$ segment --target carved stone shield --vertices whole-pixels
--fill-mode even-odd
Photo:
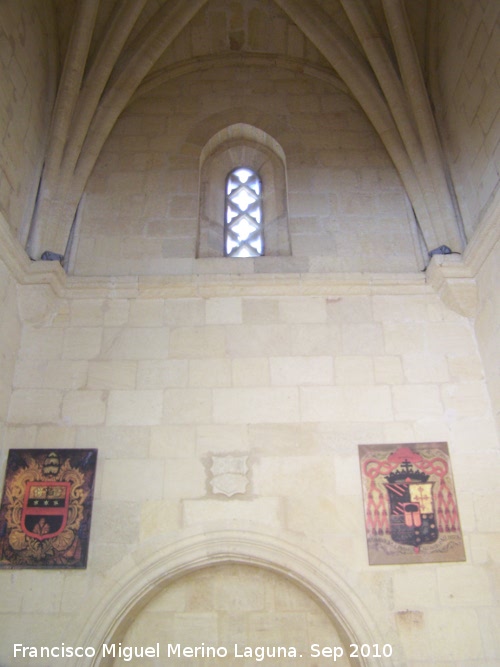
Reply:
[[[228,455],[226,456],[213,456],[210,470],[212,474],[212,478],[210,482],[214,494],[222,494],[230,497],[236,494],[244,494],[248,483],[247,474],[248,470],[247,461],[248,456],[236,456]]]

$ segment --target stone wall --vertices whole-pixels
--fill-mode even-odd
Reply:
[[[0,26],[0,78],[2,82],[0,97],[0,210],[8,221],[14,233],[24,244],[27,238],[45,154],[50,117],[55,95],[55,77],[57,72],[55,40],[51,2],[32,2],[8,0],[2,3],[2,20]]]
[[[492,404],[493,412],[496,416],[500,430],[500,373],[499,352],[497,343],[500,335],[500,298],[496,287],[499,283],[500,277],[500,242],[497,242],[480,271],[477,278],[478,294],[478,309],[476,319],[476,330],[481,353],[484,363]]]
[[[462,0],[455,2],[443,0],[439,3],[436,80],[439,90],[435,100],[448,160],[467,236],[469,240],[481,220],[498,186],[500,170],[500,121],[498,102],[500,96],[499,51],[499,6],[496,0],[477,2],[473,0]]]
[[[94,641],[103,622],[96,610],[113,598],[114,585],[129,594],[125,582],[133,572],[138,590],[160,591],[145,584],[151,568],[147,563],[169,545],[194,535],[202,537],[237,531],[247,536],[272,534],[284,544],[297,542],[301,561],[332,569],[349,590],[350,606],[374,623],[373,635],[360,634],[355,640],[393,644],[395,665],[428,665],[462,661],[483,667],[498,654],[495,612],[498,517],[495,512],[498,442],[472,322],[448,309],[419,275],[401,285],[389,280],[378,288],[370,283],[308,282],[292,274],[287,280],[285,297],[275,276],[239,278],[113,281],[108,287],[88,280],[72,282],[65,296],[49,299],[44,286],[23,286],[23,330],[3,447],[98,447],[98,475],[88,570],[83,572],[1,573],[4,603],[1,631],[28,644],[47,644],[50,627],[62,628],[57,642]],[[448,441],[451,454],[468,562],[444,565],[372,567],[367,562],[357,444],[390,443]],[[219,491],[212,469],[217,458],[237,467],[243,485],[232,495]],[[182,612],[183,631],[200,638],[205,616],[191,607]],[[148,639],[146,616],[132,627],[134,640]],[[10,639],[2,642],[0,661],[10,665]],[[194,590],[190,573],[176,590]],[[280,646],[281,622],[268,630]],[[289,577],[297,565],[289,555],[284,560]],[[236,558],[238,539],[224,559]],[[127,624],[138,615],[134,606],[126,616]],[[161,570],[168,571],[174,560],[167,558]],[[34,663],[18,659],[14,665],[24,667]],[[198,589],[202,599],[209,595],[204,585]],[[248,596],[254,585],[246,583],[243,588]],[[115,600],[114,615],[123,612]],[[30,616],[44,621],[28,624]]]
[[[475,322],[447,307],[420,272],[406,202],[399,180],[363,115],[336,83],[284,68],[275,79],[254,63],[262,90],[247,89],[243,70],[234,66],[183,75],[136,99],[119,121],[88,185],[75,251],[74,276],[67,278],[59,266],[30,262],[2,231],[0,272],[0,459],[4,462],[9,448],[89,447],[99,449],[89,560],[86,571],[0,570],[0,664],[10,667],[43,667],[47,660],[13,657],[13,642],[31,646],[96,646],[102,641],[144,643],[245,641],[280,645],[293,641],[392,645],[393,657],[369,665],[494,667],[499,656],[498,567],[499,555],[498,460],[498,244],[477,273],[478,305]],[[368,566],[357,444],[448,441],[466,550],[466,563]],[[196,257],[200,155],[213,135],[236,121],[264,129],[281,147],[286,158],[292,256],[249,261]],[[25,236],[48,125],[39,99],[52,100],[45,59],[34,57],[46,38],[25,16],[26,3],[8,2],[6,32],[0,52],[20,95],[6,102],[1,203],[14,236]],[[492,133],[472,133],[489,105],[480,103],[476,122],[454,103],[453,68],[440,61],[449,101],[450,156],[463,131],[466,148],[452,159],[460,203],[469,202],[467,229],[473,230],[495,186],[479,145],[491,146]],[[492,3],[465,3],[464,37],[480,25],[490,34]],[[476,48],[464,53],[463,70],[473,77]],[[473,282],[458,257],[458,278]],[[232,470],[229,488],[216,472]],[[330,274],[362,267],[365,275]],[[29,74],[33,59],[39,63],[41,75]],[[128,274],[108,280],[87,275]],[[453,54],[455,34],[450,33],[447,53]],[[156,271],[169,276],[136,277]],[[442,26],[446,29],[447,11],[443,3]]]
[[[12,383],[17,354],[21,333],[21,324],[18,315],[16,284],[4,263],[0,261],[0,310],[2,314],[0,320],[0,347],[1,351],[0,360],[0,442],[3,442],[4,434],[3,430],[8,411],[12,388]],[[2,451],[1,460],[5,461],[5,451]]]
[[[275,53],[281,56],[298,58],[320,66],[328,63],[312,43],[287,15],[273,2],[263,3],[258,0],[248,0],[244,3],[234,2],[228,5],[224,0],[213,0],[203,7],[175,40],[171,47],[161,58],[158,65],[161,69],[185,61],[221,53],[234,54],[244,52],[255,53]]]
[[[336,665],[349,666],[349,646],[345,645],[325,611],[303,591],[288,580],[262,568],[227,563],[228,564],[206,568],[168,586],[135,618],[122,639],[122,646],[155,646],[159,636],[165,638],[162,655],[167,656],[168,643],[172,644],[172,653],[180,645],[180,650],[193,646],[193,638],[199,650],[198,657],[195,661],[198,666],[224,664],[234,660],[233,655],[238,656],[237,663],[245,666],[259,662],[281,664],[291,661],[299,666],[310,664],[309,646],[317,644],[313,651],[319,653],[318,647],[336,647]],[[331,664],[332,656],[316,656],[315,664],[324,667]],[[180,665],[192,664],[194,658],[173,656],[169,659]],[[303,656],[288,657],[289,647],[302,647]],[[215,647],[220,654],[214,658],[207,656],[209,647]],[[143,665],[145,661],[137,658],[128,663],[133,667]],[[192,633],[194,622],[197,627],[196,634]],[[117,657],[114,664],[119,665],[122,661]],[[273,652],[266,656],[266,648]],[[280,643],[276,645],[277,636]]]
[[[79,275],[110,275],[166,273],[293,271],[411,271],[420,268],[420,255],[413,238],[413,216],[399,178],[385,150],[360,108],[344,91],[334,76],[326,83],[317,79],[323,70],[305,76],[297,67],[270,69],[263,58],[261,66],[220,64],[200,73],[191,73],[168,80],[132,104],[121,116],[103,150],[87,187],[72,271]],[[286,262],[267,257],[255,260],[223,260],[223,243],[219,249],[221,261],[197,259],[198,220],[206,186],[200,179],[200,162],[204,148],[216,134],[234,123],[244,123],[266,133],[282,148],[286,167],[290,257]],[[224,191],[226,173],[215,186]],[[223,221],[223,203],[218,214]]]

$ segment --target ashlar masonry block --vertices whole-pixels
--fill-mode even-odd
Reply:
[[[75,446],[77,435],[77,426],[68,427],[61,421],[56,424],[43,424],[37,428],[36,436],[33,444],[37,447],[50,449],[55,447],[64,448],[71,448]],[[26,440],[18,445],[22,448],[29,446],[30,442]],[[86,440],[85,447],[89,446]],[[92,443],[93,448],[96,443]]]
[[[450,433],[456,447],[460,450],[465,450],[468,446],[470,442],[474,442],[474,447],[473,452],[477,451],[480,458],[482,455],[481,450],[494,450],[497,446],[498,439],[495,423],[493,419],[478,420],[474,418],[468,419],[461,419],[460,422],[450,425]]]
[[[271,379],[271,384],[275,386],[325,385],[333,383],[333,362],[332,357],[273,357],[269,359]]]
[[[54,389],[18,389],[13,392],[11,398],[8,415],[8,422],[15,424],[33,424],[56,423],[60,420],[60,410],[62,398],[62,392]]]
[[[246,424],[213,424],[203,425],[203,424],[196,427],[196,450],[197,454],[204,457],[208,454],[219,453],[247,452],[249,448],[249,440]]]
[[[151,458],[156,459],[173,458],[177,457],[182,458],[189,458],[194,456],[196,441],[196,427],[191,424],[171,424],[151,427],[149,452]]]
[[[127,359],[131,360],[154,359],[160,360],[168,358],[169,343],[167,330],[159,327],[136,327],[134,328],[122,329],[108,328],[104,329],[102,348],[102,358],[107,359]]]
[[[207,324],[238,324],[242,322],[242,302],[241,298],[234,297],[230,298],[216,298],[208,299],[206,303],[206,320]]]
[[[401,643],[404,647],[407,659],[420,661],[429,664],[449,661],[456,664],[462,661],[480,660],[483,653],[480,628],[476,612],[472,609],[430,609],[423,612],[403,611],[396,613],[396,624]]]
[[[0,429],[0,434],[2,437],[6,448],[23,448],[35,446],[36,442],[37,434],[41,429],[31,425],[12,424],[14,425],[2,426]]]
[[[475,495],[473,500],[474,506],[474,512],[476,519],[477,530],[484,533],[500,532],[500,513],[497,508],[496,499],[497,497],[492,489],[491,492],[479,495]]]
[[[214,499],[188,500],[183,501],[183,523],[184,527],[217,525],[223,522],[234,522],[237,515],[239,525],[257,525],[269,526],[277,528],[281,526],[281,499],[273,497],[269,498],[255,498],[250,501],[233,498],[225,500]]]
[[[396,386],[392,387],[394,406],[394,413],[395,419],[410,420],[428,419],[443,416],[443,406],[440,395],[439,388],[437,385],[427,384],[429,385],[412,385]]]
[[[106,410],[105,395],[100,391],[72,391],[65,394],[62,405],[62,420],[69,425],[89,425],[100,424],[104,422]]]
[[[446,569],[441,569],[437,571],[437,581],[439,598],[442,604],[460,607],[495,606],[495,597],[493,591],[492,582],[486,571],[473,567],[462,564],[461,566],[451,566]]]
[[[196,387],[222,387],[231,385],[231,359],[193,359],[189,361],[189,386]]]
[[[176,498],[180,499],[193,498],[199,498],[205,496],[207,491],[206,486],[206,474],[205,469],[200,459],[184,458],[165,459],[165,470],[164,493],[164,498]]]
[[[38,325],[50,324],[56,315],[56,321],[59,312],[69,312],[69,306],[63,301],[56,302],[55,296],[48,286],[32,285],[21,285],[17,284],[16,289],[17,305],[20,318],[25,324]],[[8,292],[0,298],[6,305],[8,301],[4,301],[4,296],[8,298]],[[3,281],[3,285],[7,288],[7,281]],[[68,316],[65,323],[69,322]],[[0,263],[0,267],[5,266]]]
[[[161,420],[163,397],[163,392],[156,390],[110,390],[109,395],[106,419],[106,423],[110,425],[151,425],[160,424]]]
[[[130,497],[118,500],[113,498],[103,499],[101,498],[94,500],[94,508],[95,514],[92,521],[92,530],[93,538],[99,543],[109,543],[130,546],[138,543],[139,539],[140,521],[140,503]],[[119,515],[128,517],[126,521],[116,521]]]
[[[246,324],[266,324],[277,323],[279,320],[279,299],[263,298],[255,298],[244,298],[242,301],[242,308],[243,322]]]
[[[195,388],[189,388],[169,389],[165,390],[163,400],[163,423],[174,424],[185,424],[212,423],[212,393],[210,389],[193,387]]]
[[[247,387],[268,386],[270,383],[270,376],[269,359],[266,357],[259,357],[257,358],[238,358],[232,359],[232,385],[236,387]]]
[[[404,379],[401,358],[398,356],[385,355],[383,356],[377,356],[373,357],[374,370],[376,383],[385,384],[402,384]]]
[[[431,442],[436,441],[447,442],[450,437],[450,432],[453,428],[455,422],[446,422],[438,417],[436,418],[424,419],[413,423],[414,430],[416,436],[414,441],[419,442]]]
[[[389,421],[393,418],[390,389],[385,386],[348,387],[304,387],[300,389],[300,396],[302,420],[306,422],[321,422],[342,421],[364,422],[369,421],[380,422]]]
[[[170,351],[169,356],[172,358],[194,358],[221,357],[225,356],[225,343],[224,328],[221,326],[208,326],[206,327],[180,327],[172,330],[170,334]]]
[[[24,595],[22,599],[22,611],[27,614],[34,613],[39,613],[44,607],[46,610],[45,614],[56,613],[60,611],[60,602],[62,590],[64,582],[64,575],[62,571],[50,573],[56,576],[51,577],[51,586],[48,590],[47,588],[35,585],[37,571],[27,571],[27,576],[24,578],[25,584],[29,590],[33,590],[33,595]]]
[[[299,297],[292,299],[281,299],[279,302],[279,317],[281,322],[290,323],[325,322],[327,318],[326,313],[326,306],[325,299],[321,298],[305,298]]]
[[[132,300],[130,304],[129,323],[130,327],[150,327],[161,326],[164,324],[165,314],[165,303],[163,299],[144,299],[142,300]]]
[[[259,457],[252,469],[253,489],[260,496],[269,496],[273,495],[303,498],[312,493],[329,497],[335,497],[335,478],[333,474],[334,466],[333,457],[291,456],[263,456]]]
[[[400,421],[401,422],[391,422],[384,425],[384,436],[383,441],[390,442],[417,442],[421,441],[424,442],[431,441],[434,436],[432,426],[430,426],[431,435],[428,437],[416,437],[416,429],[413,423]],[[436,439],[440,441],[446,441],[446,437]]]
[[[141,509],[140,530],[140,539],[143,541],[161,534],[179,529],[181,512],[180,503],[170,500],[150,500],[142,503]]]
[[[103,325],[104,317],[104,301],[101,299],[84,299],[70,302],[70,325],[75,327],[82,326],[87,326],[91,327]]]
[[[11,580],[12,581],[6,581],[3,585],[2,605],[4,614],[15,614],[21,611],[22,598],[19,594],[18,588],[15,581]]]
[[[500,550],[500,534],[488,533],[475,533],[470,536],[470,550],[472,558],[472,562],[478,564],[486,564],[495,560]]]
[[[421,572],[417,572],[413,573],[412,577],[408,577],[407,573],[401,572],[395,572],[392,578],[394,595],[394,605],[396,610],[416,609],[424,609],[438,606],[438,594],[436,577],[436,573],[431,571]]]
[[[55,359],[60,358],[65,334],[63,329],[55,329],[51,327],[46,327],[40,328],[36,327],[24,327],[21,338],[19,353],[20,358],[41,359]]]
[[[104,311],[103,322],[106,327],[121,326],[127,323],[129,314],[130,302],[128,299],[107,299],[104,306]]]
[[[373,316],[375,321],[380,322],[397,321],[402,322],[427,321],[428,317],[427,308],[429,303],[433,301],[432,296],[417,296],[409,299],[407,296],[391,295],[375,295],[372,300],[373,308]]]
[[[65,359],[93,359],[97,357],[101,351],[102,335],[102,329],[99,327],[69,327],[64,330],[64,340],[62,356]]]
[[[161,389],[171,387],[182,387],[188,385],[189,375],[189,361],[184,359],[170,359],[168,360],[144,360],[138,362],[137,377],[137,387],[140,389]]]
[[[496,608],[485,608],[478,611],[480,621],[484,652],[488,659],[483,662],[494,667],[500,652],[500,637],[498,632],[498,628],[500,624],[500,611],[497,606]]]
[[[374,367],[372,357],[366,356],[339,356],[335,358],[335,373],[336,383],[340,385],[367,385],[374,384]]]
[[[104,459],[101,495],[103,500],[121,500],[130,501],[132,496],[136,502],[148,500],[157,500],[163,498],[164,466],[156,460],[119,459],[110,461]]]
[[[270,610],[265,610],[259,613],[255,612],[250,615],[253,627],[253,636],[257,645],[264,646],[279,646],[279,637],[287,637],[281,641],[287,646],[294,645],[295,642],[298,647],[308,646],[307,642],[313,631],[308,625],[309,618],[304,614],[304,610],[289,610],[286,612],[280,612],[272,609]],[[328,640],[332,641],[332,632],[330,631]],[[319,661],[318,665],[324,666]],[[333,640],[335,645],[338,642]]]
[[[382,324],[383,328],[385,345],[385,353],[392,355],[399,355],[407,353],[410,349],[414,353],[422,353],[426,348],[426,341],[423,327],[417,327],[414,323],[406,322],[393,322],[389,321]]]
[[[266,601],[270,591],[266,589],[266,582],[261,579],[258,571],[251,576],[239,567],[238,570],[218,573],[220,578],[215,587],[213,605],[217,610],[234,617],[235,614],[241,614],[245,612],[262,612],[266,607]],[[228,641],[234,642],[234,637],[228,636]],[[241,593],[243,586],[246,594],[242,597]],[[243,616],[244,619],[250,621],[250,618]],[[243,646],[245,642],[239,642]]]
[[[341,349],[341,341],[340,330],[338,326],[329,324],[313,323],[305,324],[293,324],[289,325],[290,346],[290,354],[302,356],[315,356],[334,355],[340,353]],[[285,356],[286,352],[282,350],[276,354],[279,356]]]
[[[266,325],[244,325],[240,327],[228,326],[226,330],[226,341],[228,354],[233,357],[256,357],[277,356],[291,353],[291,346],[292,326],[278,325],[272,324]]]
[[[116,360],[111,361],[90,361],[88,369],[87,389],[99,389],[103,390],[114,389],[133,389],[136,383],[137,365],[136,361],[127,361]]]
[[[367,323],[373,321],[372,306],[372,301],[369,296],[361,295],[349,295],[348,298],[341,296],[331,296],[326,299],[326,305],[328,320],[338,324],[346,324]]]
[[[147,458],[149,449],[150,439],[150,428],[147,426],[110,426],[105,424],[92,427],[80,427],[77,431],[76,446],[85,448],[90,446],[95,447],[105,453],[107,459],[134,458]]]
[[[489,399],[486,388],[483,382],[473,381],[445,385],[442,389],[443,402],[446,409],[452,411],[456,414],[462,417],[487,417],[490,407]]]
[[[265,387],[259,389],[247,388],[229,388],[215,389],[213,393],[214,409],[214,422],[219,423],[276,423],[297,422],[299,418],[298,411],[299,405],[298,392],[297,388],[273,388]]]
[[[61,360],[57,359],[38,361],[31,359],[21,359],[16,363],[13,386],[17,388],[40,388],[63,389],[79,389],[85,386],[87,379],[87,361]]]
[[[424,330],[426,334],[427,344],[429,352],[436,354],[444,354],[449,356],[464,355],[471,356],[477,354],[477,350],[471,323],[464,319],[463,321],[453,322],[427,323]]]
[[[294,496],[287,497],[285,502],[286,524],[289,530],[295,531],[301,534],[307,539],[318,540],[323,532],[331,532],[337,535],[353,535],[353,526],[358,526],[362,535],[362,517],[359,512],[355,497],[338,497],[334,499],[330,496],[309,496],[305,498]]]
[[[208,646],[218,645],[218,618],[215,612],[203,612],[196,613],[190,612],[188,613],[177,613],[174,618],[173,627],[173,634],[178,640],[181,645],[189,646],[193,636],[199,637],[198,641]],[[155,636],[159,636],[163,624],[159,618]]]
[[[440,383],[447,382],[449,378],[447,361],[442,355],[422,353],[410,354],[402,356],[403,367],[406,379],[411,383],[424,383],[428,382],[435,383]]]
[[[482,380],[484,377],[484,372],[481,364],[478,359],[477,355],[467,356],[462,356],[461,355],[454,357],[448,357],[448,371],[451,379],[458,382],[472,380]]]

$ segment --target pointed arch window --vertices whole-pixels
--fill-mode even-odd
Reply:
[[[226,180],[224,239],[224,251],[226,256],[235,257],[257,257],[264,255],[264,243],[262,217],[262,183],[256,171],[245,167],[238,167],[229,173]]]

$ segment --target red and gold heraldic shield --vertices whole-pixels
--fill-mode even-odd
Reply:
[[[35,482],[31,481],[26,483],[26,488],[21,519],[21,528],[26,535],[41,540],[55,537],[63,531],[67,524],[70,487],[70,482]]]
[[[369,561],[371,565],[386,564],[464,561],[465,554],[447,443],[407,443],[396,445],[359,445],[359,453],[364,502],[366,535]]]
[[[11,449],[8,455],[3,495],[0,510],[0,568],[85,568],[87,563],[97,450],[93,449],[54,449],[48,450],[26,449]]]

